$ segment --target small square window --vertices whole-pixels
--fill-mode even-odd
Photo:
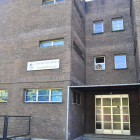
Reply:
[[[94,60],[94,69],[97,70],[105,70],[105,57],[95,57]]]
[[[115,31],[124,30],[123,21],[123,19],[121,18],[117,19],[113,19],[112,22],[112,30]]]
[[[103,26],[103,22],[101,21],[99,22],[94,22],[93,25],[93,33],[96,33],[94,34],[99,33],[105,32],[104,31]]]
[[[115,58],[115,69],[122,69],[127,68],[126,61],[126,55],[115,55],[114,60]]]

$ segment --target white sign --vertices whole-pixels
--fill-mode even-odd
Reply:
[[[28,62],[27,65],[27,71],[38,70],[53,69],[59,69],[60,59],[55,59],[51,60],[46,60],[38,61]]]

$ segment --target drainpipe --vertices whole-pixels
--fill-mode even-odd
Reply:
[[[66,130],[66,140],[68,140],[69,134],[68,125],[69,127],[69,96],[70,86],[68,86],[67,89],[67,117]]]

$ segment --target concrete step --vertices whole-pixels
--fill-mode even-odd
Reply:
[[[122,135],[107,135],[93,134],[85,134],[83,138],[83,140],[140,140],[140,136],[128,136],[124,135],[126,136]]]

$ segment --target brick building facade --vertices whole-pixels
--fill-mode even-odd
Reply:
[[[32,116],[30,137],[34,138],[45,139],[73,140],[82,136],[86,133],[130,135],[140,135],[140,109],[139,105],[140,101],[139,67],[140,63],[139,57],[140,39],[140,21],[140,4],[139,0],[95,0],[88,2],[84,0],[21,0],[1,0],[0,3],[0,64],[0,115],[28,115]]]

